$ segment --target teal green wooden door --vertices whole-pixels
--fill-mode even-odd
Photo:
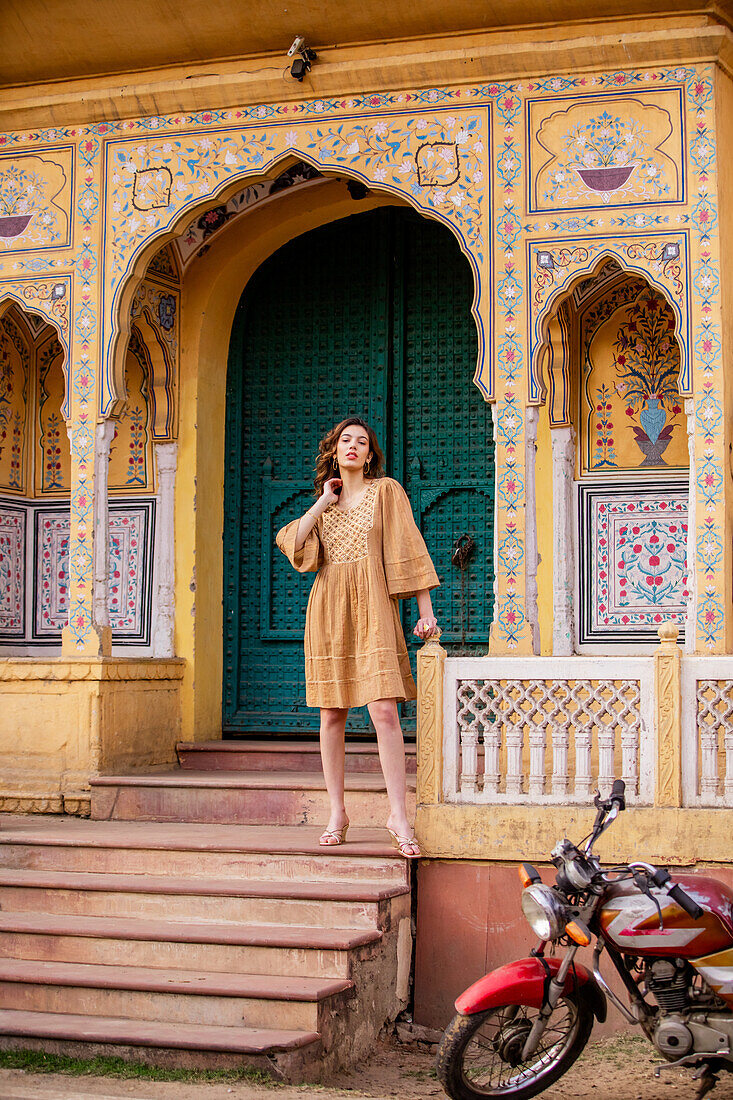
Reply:
[[[313,467],[319,439],[336,422],[350,413],[366,417],[382,440],[389,473],[404,484],[442,583],[433,600],[449,651],[486,652],[492,612],[494,469],[490,411],[472,382],[477,350],[476,328],[470,310],[474,290],[470,269],[450,231],[407,210],[383,209],[354,216],[306,234],[277,251],[252,277],[241,299],[232,333],[227,385],[224,557],[224,650],[223,727],[226,734],[314,735],[320,715],[306,707],[302,641],[306,604],[313,577],[296,573],[273,543],[277,529],[311,505]],[[366,708],[351,713],[348,728],[353,736],[370,732]],[[417,616],[415,600],[403,604],[406,631],[413,658],[417,645],[409,632]],[[451,561],[457,539],[469,550],[463,569]],[[406,730],[414,721],[414,705],[403,708]]]

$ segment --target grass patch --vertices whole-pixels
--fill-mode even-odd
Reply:
[[[656,1051],[646,1038],[640,1035],[620,1035],[608,1037],[590,1042],[583,1053],[582,1058],[585,1065],[605,1064],[612,1063],[617,1067],[626,1067],[633,1063],[638,1064],[647,1061],[654,1061]]]
[[[128,1062],[118,1057],[97,1057],[85,1059],[30,1050],[0,1051],[0,1069],[22,1070],[30,1073],[49,1074],[62,1074],[74,1076],[94,1076],[151,1081],[227,1083],[244,1082],[277,1088],[282,1084],[263,1070],[247,1065],[231,1069],[201,1069],[169,1068],[141,1063]]]

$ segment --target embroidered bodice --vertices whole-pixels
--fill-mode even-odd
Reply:
[[[360,502],[347,511],[340,510],[336,505],[332,505],[324,512],[322,520],[322,537],[330,562],[336,564],[345,564],[368,557],[368,534],[374,524],[374,512],[378,485],[378,481],[374,480],[368,485]]]

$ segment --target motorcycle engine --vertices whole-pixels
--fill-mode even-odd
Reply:
[[[679,1013],[689,1005],[689,989],[690,977],[688,965],[680,961],[664,959],[651,962],[646,967],[646,985],[656,1000],[663,1014],[654,1032],[654,1042],[662,1054],[673,1060],[683,1057],[694,1048],[694,1036]]]
[[[692,1033],[679,1016],[665,1016],[656,1027],[653,1038],[655,1044],[662,1054],[674,1060],[683,1057],[693,1049],[694,1038]]]
[[[691,977],[688,965],[680,960],[671,960],[663,959],[649,963],[646,968],[645,978],[647,987],[653,995],[663,1013],[682,1011],[689,1004],[689,988]]]

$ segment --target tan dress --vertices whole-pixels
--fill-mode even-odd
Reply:
[[[440,584],[422,537],[415,524],[407,496],[398,482],[386,477],[369,482],[362,500],[346,512],[332,505],[321,515],[300,550],[294,550],[299,518],[278,531],[276,543],[298,572],[318,571],[308,602],[305,631],[306,701],[310,707],[353,708],[381,698],[412,699],[417,697],[396,601]]]

